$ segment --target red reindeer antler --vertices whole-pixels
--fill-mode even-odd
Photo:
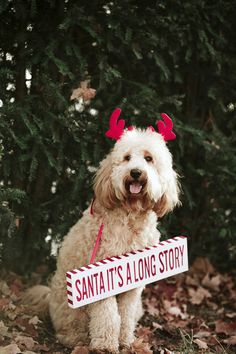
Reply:
[[[161,117],[163,118],[164,122],[160,120],[161,121],[157,121],[158,132],[162,135],[165,141],[172,140],[174,140],[176,137],[172,129],[173,129],[173,124],[172,120],[167,114],[163,113],[161,113]]]
[[[124,119],[118,120],[121,113],[121,109],[117,108],[116,108],[111,115],[109,125],[109,129],[105,134],[107,137],[115,140],[119,140],[122,135],[124,131],[125,124],[125,120]],[[165,141],[171,140],[175,140],[176,136],[173,131],[173,123],[171,119],[167,114],[163,113],[161,113],[161,117],[163,118],[164,122],[160,120],[157,123],[158,132],[162,135]],[[129,130],[133,130],[133,129],[132,125],[126,129]],[[148,127],[153,131],[155,131],[153,127],[152,126]]]
[[[118,109],[115,109],[111,115],[110,120],[110,124],[109,122],[110,127],[108,131],[107,131],[105,135],[110,138],[118,141],[123,133],[125,125],[125,120],[122,119],[118,121],[118,119],[121,113],[121,109],[117,108]]]

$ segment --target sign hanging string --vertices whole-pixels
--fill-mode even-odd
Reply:
[[[102,222],[99,228],[99,230],[96,239],[95,243],[90,260],[90,264],[93,264],[95,260],[96,255],[100,244],[101,237],[103,233],[104,226],[103,222]],[[90,209],[90,215],[94,215],[93,207],[95,199],[96,198],[93,198]]]

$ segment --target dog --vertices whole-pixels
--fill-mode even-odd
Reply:
[[[89,263],[100,224],[104,225],[100,245],[94,260],[98,260],[151,246],[158,243],[160,238],[160,233],[157,229],[157,219],[174,209],[179,203],[179,190],[178,176],[173,167],[171,154],[165,142],[172,133],[168,116],[164,115],[166,126],[159,126],[159,134],[151,127],[145,130],[132,127],[124,130],[124,121],[118,121],[120,110],[116,110],[113,114],[110,121],[110,130],[105,134],[117,140],[112,150],[101,163],[94,180],[94,198],[91,216],[91,206],[85,210],[81,219],[72,227],[62,243],[57,260],[57,268],[51,282],[50,288],[43,286],[37,286],[30,290],[26,298],[26,303],[33,299],[34,304],[40,304],[41,309],[45,311],[49,304],[49,313],[59,341],[64,345],[70,347],[81,345],[89,345],[90,349],[102,350],[117,353],[120,347],[129,347],[134,340],[134,333],[137,322],[142,316],[142,311],[141,295],[143,288],[139,288],[75,309],[68,307],[66,291],[65,273],[69,270],[81,267]]]

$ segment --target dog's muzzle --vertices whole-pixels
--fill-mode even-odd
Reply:
[[[142,191],[143,191],[145,186],[147,182],[147,178],[145,173],[138,169],[133,169],[130,171],[130,175],[126,178],[125,183],[125,188],[129,195],[137,196],[141,195]]]

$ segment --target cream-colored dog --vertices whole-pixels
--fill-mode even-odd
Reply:
[[[100,246],[96,255],[96,260],[98,260],[151,246],[159,242],[160,234],[157,228],[157,218],[172,210],[179,202],[178,196],[179,192],[176,174],[172,166],[172,158],[162,135],[150,129],[144,130],[133,128],[122,133],[111,152],[101,163],[95,178],[94,189],[95,200],[93,204],[93,216],[89,208],[85,211],[82,218],[72,227],[62,243],[57,262],[57,269],[52,279],[50,288],[38,286],[31,293],[35,303],[45,299],[44,304],[49,303],[49,311],[58,339],[66,346],[87,345],[95,349],[103,349],[113,352],[117,352],[120,346],[128,346],[133,342],[135,326],[142,314],[141,294],[143,289],[138,288],[119,295],[111,297],[77,309],[68,308],[65,279],[65,273],[69,270],[88,264],[92,253],[99,227],[103,223],[104,227]]]

